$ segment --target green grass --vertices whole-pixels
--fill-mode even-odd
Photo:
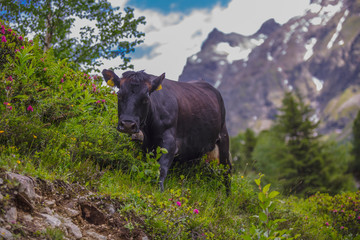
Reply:
[[[253,182],[257,175],[245,176],[236,173],[232,177],[231,196],[226,196],[222,178],[224,169],[214,162],[208,163],[203,159],[199,165],[176,166],[165,181],[165,192],[160,192],[158,186],[159,166],[156,160],[163,150],[159,148],[157,156],[142,153],[138,145],[130,141],[129,137],[116,131],[116,98],[112,89],[102,85],[102,78],[73,69],[73,65],[65,60],[57,61],[49,50],[45,55],[36,43],[21,42],[15,37],[7,36],[8,42],[1,45],[2,49],[7,49],[8,54],[1,56],[0,89],[0,168],[6,170],[50,180],[60,179],[70,183],[79,183],[100,195],[108,195],[121,201],[123,205],[121,212],[125,215],[130,212],[139,217],[144,217],[146,230],[153,239],[247,239],[255,234],[263,239],[270,239],[276,235],[281,239],[289,239],[300,234],[302,239],[348,239],[355,236],[354,230],[360,223],[355,221],[344,223],[347,230],[343,231],[336,225],[339,221],[333,218],[330,211],[316,211],[323,208],[321,202],[310,199],[299,199],[294,197],[278,196],[270,201],[274,203],[272,211],[264,209],[264,198],[259,199],[259,187]],[[56,230],[48,230],[46,234],[58,239],[62,239],[62,234]],[[318,195],[336,206],[338,198]],[[272,228],[270,235],[266,238],[264,233]],[[352,193],[353,198],[359,199],[359,193]],[[345,202],[347,194],[339,194]],[[269,197],[270,191],[265,191],[265,196]],[[268,227],[267,222],[275,224]],[[135,226],[128,225],[129,230]],[[264,222],[264,211],[267,215]],[[15,52],[23,46],[23,50]]]

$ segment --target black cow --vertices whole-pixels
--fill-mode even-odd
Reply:
[[[164,181],[167,175],[169,169],[174,159],[184,161],[195,159],[215,149],[216,144],[219,150],[219,161],[229,169],[225,177],[225,185],[228,194],[230,190],[230,181],[229,176],[231,169],[231,165],[229,157],[229,138],[225,122],[225,109],[222,97],[216,89],[204,81],[196,81],[188,83],[172,81],[165,78],[165,73],[158,77],[148,74],[143,71],[136,72],[130,71],[124,72],[120,79],[113,71],[104,69],[102,73],[106,81],[110,85],[114,85],[120,89],[117,94],[118,98],[118,124],[117,129],[121,132],[131,134],[139,132],[141,130],[144,136],[143,145],[144,148],[151,151],[159,146],[163,148],[167,149],[168,153],[162,155],[159,160],[160,168],[160,187],[163,192],[164,188]]]

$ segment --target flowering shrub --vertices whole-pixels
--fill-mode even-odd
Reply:
[[[325,226],[335,228],[337,232],[344,236],[350,235],[355,236],[360,233],[360,191],[356,192],[346,193],[339,195],[331,196],[327,194],[317,194],[309,198],[309,201],[316,204],[318,206],[318,210],[323,214],[328,216],[329,221],[324,222]]]
[[[0,35],[2,39],[0,51],[0,110],[1,114],[0,123],[0,148],[5,149],[16,147],[21,155],[27,156],[27,163],[40,170],[50,169],[63,176],[69,176],[70,180],[90,184],[90,180],[100,176],[96,171],[96,164],[99,168],[114,167],[129,170],[133,162],[138,161],[139,151],[136,145],[130,141],[128,137],[116,131],[116,97],[111,89],[102,85],[103,78],[72,69],[72,64],[65,59],[60,61],[55,60],[51,50],[44,53],[39,47],[37,41],[28,41],[0,21]],[[10,166],[10,158],[3,156],[0,160],[0,166]],[[63,172],[75,171],[77,175]],[[86,174],[88,170],[92,174]],[[90,170],[93,166],[94,171]]]

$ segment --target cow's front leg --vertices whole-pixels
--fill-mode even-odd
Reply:
[[[161,191],[164,191],[164,182],[167,175],[169,169],[173,161],[175,154],[176,148],[176,144],[175,137],[173,131],[169,128],[163,135],[161,146],[161,147],[167,149],[168,153],[162,155],[159,160],[160,168],[160,174],[159,183]]]

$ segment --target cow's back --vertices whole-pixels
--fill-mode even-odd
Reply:
[[[173,121],[176,130],[177,158],[181,160],[188,160],[196,158],[214,149],[217,139],[225,121],[225,110],[222,98],[219,92],[209,84],[204,81],[191,82],[187,83],[164,80],[163,85],[163,89],[154,94],[153,98],[157,104],[161,102],[169,105],[166,106],[158,106],[158,108],[176,108],[174,113],[169,114],[168,118],[177,118]],[[159,111],[165,111],[163,109]]]

